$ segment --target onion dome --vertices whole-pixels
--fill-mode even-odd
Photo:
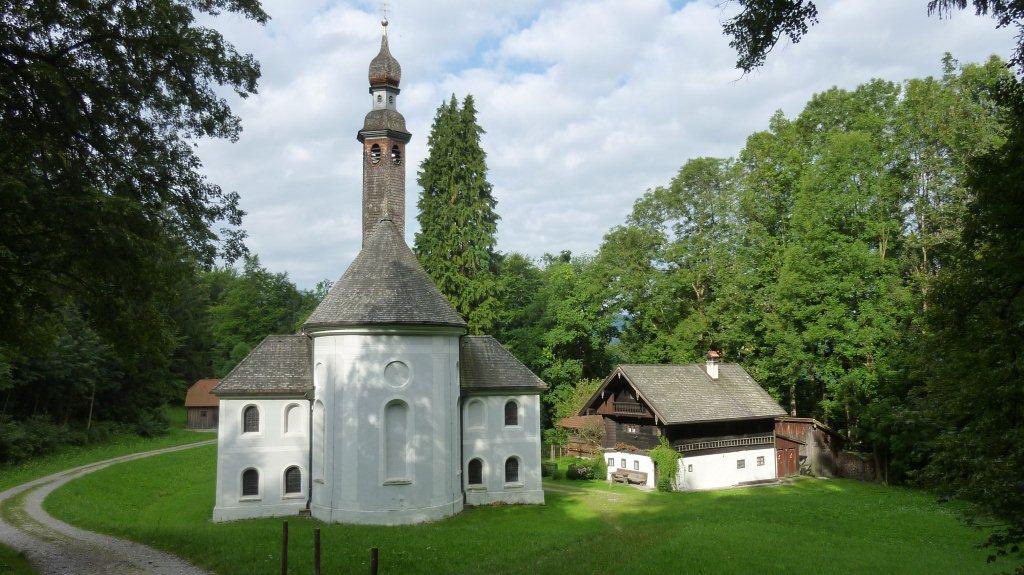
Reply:
[[[368,76],[371,87],[384,86],[398,87],[401,79],[401,67],[397,60],[390,53],[386,34],[382,36],[380,52],[370,63]]]

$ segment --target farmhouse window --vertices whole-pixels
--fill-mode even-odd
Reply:
[[[259,431],[259,412],[256,406],[251,405],[245,408],[243,416],[243,432],[248,433],[254,433]]]
[[[480,485],[483,483],[482,478],[482,461],[479,459],[472,459],[468,465],[468,483],[471,485]]]
[[[692,464],[688,464],[687,468],[687,472],[693,472],[693,466]]]
[[[204,410],[200,410],[200,416],[204,418],[207,417],[208,412],[206,411],[208,410],[202,409]]]
[[[614,467],[614,458],[608,458],[607,461],[607,465],[610,467]]]
[[[625,458],[621,458],[623,459],[620,459],[620,464],[621,462],[620,468],[626,469],[627,467],[627,463]]]
[[[291,466],[285,472],[285,494],[296,494],[301,493],[301,472],[298,466]]]
[[[745,468],[745,460],[743,459],[739,459],[738,461],[737,459],[736,467],[737,469],[741,469]]]
[[[637,425],[629,424],[628,423],[625,427],[626,432],[631,434],[635,434],[639,433],[639,429]]]
[[[259,493],[259,473],[254,469],[247,469],[242,476],[242,496],[257,496]]]
[[[636,470],[638,471],[640,467],[639,464],[639,460],[635,460],[633,463],[634,470]]]
[[[505,405],[504,410],[504,414],[505,426],[518,426],[518,406],[516,402],[510,399]]]
[[[765,457],[763,456],[758,456],[757,459],[757,465],[759,466],[763,466],[765,463]]]
[[[515,457],[509,457],[505,463],[505,483],[515,483],[519,481],[519,460]]]

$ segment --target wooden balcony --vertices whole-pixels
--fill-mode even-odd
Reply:
[[[681,453],[727,447],[749,446],[762,445],[774,445],[774,434],[765,434],[760,435],[743,437],[712,440],[706,440],[686,443],[677,445],[676,450]]]
[[[643,405],[637,402],[613,402],[613,409],[615,414],[622,414],[646,416],[650,415]]]

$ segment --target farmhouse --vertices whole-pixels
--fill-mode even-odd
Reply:
[[[405,147],[411,136],[396,106],[401,74],[399,63],[390,54],[386,33],[368,71],[372,106],[359,133],[362,169],[362,250],[297,334],[268,336],[214,389],[220,400],[216,501],[213,516],[217,521],[308,512],[322,521],[373,524],[407,524],[442,518],[460,512],[465,504],[544,503],[540,469],[540,393],[547,386],[491,336],[467,336],[467,324],[433,284],[405,241]]]
[[[202,379],[197,381],[187,390],[185,404],[187,416],[186,427],[190,429],[203,430],[215,430],[218,426],[219,401],[210,391],[221,381],[217,379]]]
[[[718,353],[711,351],[705,365],[619,365],[606,379],[585,405],[579,415],[600,415],[603,421],[602,445],[608,465],[609,479],[621,479],[654,487],[656,468],[647,452],[658,445],[662,436],[680,453],[675,488],[681,490],[707,489],[775,480],[781,475],[791,474],[788,460],[782,461],[783,452],[776,449],[775,420],[786,413],[738,364],[720,364]],[[798,466],[794,442],[792,466]]]

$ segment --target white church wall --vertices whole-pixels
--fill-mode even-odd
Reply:
[[[540,403],[538,394],[504,395],[486,395],[472,394],[463,399],[462,455],[463,463],[461,478],[464,484],[467,505],[483,505],[499,502],[514,504],[538,504],[544,502],[540,465]],[[483,462],[482,483],[478,485],[469,485],[468,468],[469,462],[478,458]],[[505,480],[505,463],[511,456],[519,459],[519,480],[507,484]],[[518,425],[505,426],[505,406],[508,401],[516,401],[518,413]]]
[[[314,334],[313,350],[315,399],[323,404],[323,420],[315,416],[314,427],[324,427],[323,445],[314,437],[313,463],[314,475],[312,515],[324,521],[376,524],[406,524],[439,519],[462,511],[459,458],[458,375],[459,331],[423,328],[411,330],[374,330],[354,328]]]
[[[292,515],[305,508],[308,488],[308,419],[309,402],[304,398],[273,398],[255,397],[221,399],[218,435],[217,488],[213,520],[221,521],[258,517]],[[259,477],[259,492],[253,496],[242,496],[242,474],[248,469],[256,469]],[[291,466],[297,466],[301,473],[301,490],[297,493],[285,493],[285,472]],[[258,432],[243,432],[243,413],[248,406],[256,406],[259,414]]]
[[[734,486],[744,482],[768,480],[777,478],[774,446],[757,448],[732,450],[726,452],[701,455],[686,455],[678,460],[677,490],[700,490]],[[742,461],[744,466],[738,467],[738,461]]]
[[[656,487],[655,468],[654,464],[650,456],[634,453],[615,451],[610,451],[603,454],[607,464],[607,474],[606,479],[611,480],[611,475],[616,471],[622,469],[647,473],[647,480],[644,486],[649,487]]]

